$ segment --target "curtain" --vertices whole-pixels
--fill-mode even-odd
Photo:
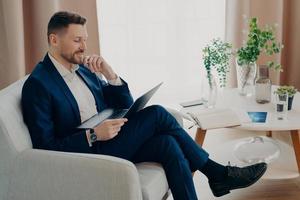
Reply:
[[[283,68],[284,72],[280,75],[280,83],[283,84],[293,85],[300,90],[300,55],[299,51],[300,47],[300,37],[299,39],[300,31],[300,15],[299,11],[300,5],[300,0],[285,0],[283,6],[284,10],[283,17],[283,43],[285,46],[283,50],[281,58],[282,60]]]
[[[299,77],[300,71],[298,65],[300,58],[297,54],[298,50],[300,47],[300,40],[298,36],[300,31],[300,14],[296,10],[300,5],[300,1],[296,0],[263,0],[265,1],[257,0],[226,0],[226,24],[225,37],[227,41],[232,42],[235,48],[239,48],[242,44],[243,36],[242,32],[245,27],[244,15],[248,18],[257,17],[259,25],[263,26],[266,24],[277,24],[276,31],[276,37],[284,46],[280,54],[278,54],[273,57],[276,61],[281,63],[283,67],[283,72],[281,73],[271,70],[271,77],[273,84],[290,84],[300,89],[300,81]],[[233,69],[230,75],[231,79],[231,83],[234,87],[236,84],[236,75]],[[260,56],[257,64],[265,64],[268,59],[266,56]],[[232,63],[235,67],[234,61]]]
[[[22,6],[22,2],[15,0],[0,0],[0,31],[1,35],[0,40],[0,89],[6,86],[10,83],[22,77],[25,73],[25,63],[24,40],[23,22],[22,13],[23,13]]]
[[[79,0],[0,0],[0,30],[1,34],[0,41],[0,89],[1,89],[31,72],[34,67],[43,57],[47,51],[48,47],[47,38],[47,25],[50,18],[56,11],[64,10],[76,12],[86,17],[88,21],[87,27],[89,36],[87,43],[88,47],[88,53],[100,54],[99,43],[98,22],[96,8],[96,0],[84,0],[84,6],[82,6],[83,1]]]

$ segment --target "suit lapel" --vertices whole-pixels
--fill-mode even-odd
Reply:
[[[76,101],[72,93],[67,85],[49,58],[48,53],[45,57],[43,62],[50,73],[55,82],[57,83],[68,100],[69,102],[72,106],[74,114],[80,125],[81,122],[80,113],[77,102]]]

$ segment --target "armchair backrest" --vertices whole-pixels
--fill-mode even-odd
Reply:
[[[10,171],[12,164],[14,158],[21,152],[32,147],[31,139],[29,133],[28,129],[23,120],[21,105],[21,93],[22,87],[24,83],[27,78],[27,76],[22,79],[12,84],[6,88],[0,91],[0,198],[1,200],[7,188],[9,181],[9,174],[14,172]]]

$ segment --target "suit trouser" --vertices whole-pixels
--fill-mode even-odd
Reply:
[[[208,160],[208,153],[195,143],[193,139],[185,132],[177,122],[175,118],[162,107],[157,105],[147,107],[129,118],[117,136],[110,140],[106,141],[100,141],[96,143],[96,153],[114,156],[129,160],[135,163],[142,162],[156,162],[161,163],[165,171],[169,186],[172,192],[174,199],[197,199],[193,181],[191,173],[202,168]]]

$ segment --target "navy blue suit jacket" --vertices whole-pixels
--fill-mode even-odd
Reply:
[[[32,141],[33,148],[72,152],[93,153],[88,144],[85,131],[75,128],[81,124],[79,108],[75,99],[67,85],[47,55],[46,55],[43,61],[38,64],[24,84],[22,91],[22,110],[24,120],[28,127]],[[123,85],[119,86],[114,86],[107,84],[99,79],[95,74],[90,72],[86,67],[80,66],[76,73],[81,77],[92,93],[95,99],[98,112],[108,107],[117,108],[129,108],[133,101],[132,97],[129,90],[126,82],[122,80]]]

